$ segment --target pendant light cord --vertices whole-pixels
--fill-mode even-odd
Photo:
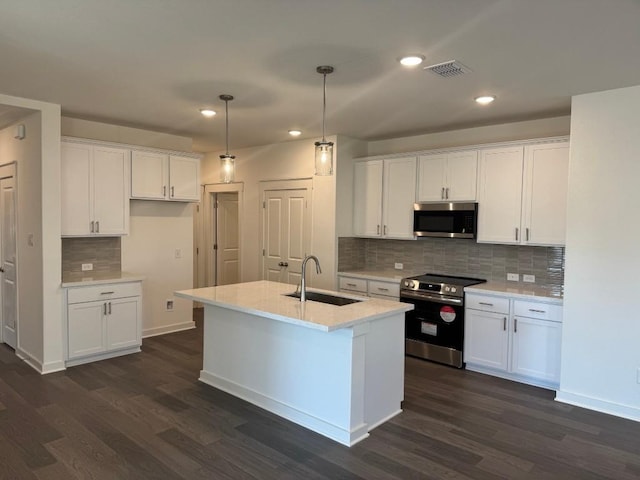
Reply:
[[[324,73],[323,76],[323,108],[322,129],[322,141],[324,142],[326,141],[325,136],[325,128],[326,106],[326,73]]]
[[[226,155],[229,156],[229,146],[228,148],[229,142],[229,123],[228,104],[228,100],[225,100],[225,109],[226,129]]]

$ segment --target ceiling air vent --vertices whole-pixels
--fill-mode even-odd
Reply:
[[[470,68],[455,60],[445,62],[425,67],[424,69],[444,78],[456,76],[471,72]]]

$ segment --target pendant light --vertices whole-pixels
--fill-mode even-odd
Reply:
[[[319,66],[316,68],[316,72],[323,75],[323,106],[322,129],[322,141],[318,142],[315,142],[315,175],[324,176],[333,174],[333,143],[326,141],[325,134],[326,99],[326,76],[334,71],[333,66]]]
[[[221,166],[220,180],[224,183],[230,183],[234,181],[235,171],[235,156],[229,154],[229,125],[228,102],[234,99],[233,95],[223,94],[218,97],[225,102],[226,137],[226,152],[224,155],[220,155]]]

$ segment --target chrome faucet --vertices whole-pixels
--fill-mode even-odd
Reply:
[[[318,258],[313,255],[307,255],[302,262],[301,274],[300,293],[300,301],[305,303],[306,299],[306,282],[305,278],[306,274],[306,265],[309,259],[314,259],[316,266],[316,271],[319,275],[321,273],[321,269]]]

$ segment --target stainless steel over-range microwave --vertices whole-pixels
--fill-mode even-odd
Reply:
[[[440,202],[438,203],[418,203],[414,204],[414,235],[421,237],[468,238],[475,239],[477,230],[477,221],[478,203],[458,203]]]

